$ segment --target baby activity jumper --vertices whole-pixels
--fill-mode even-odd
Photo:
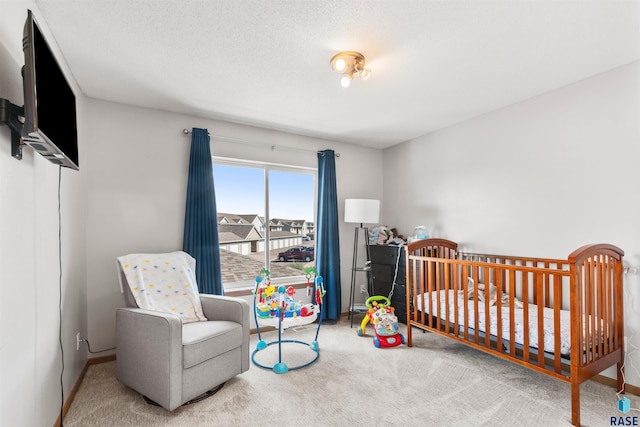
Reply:
[[[295,288],[291,286],[276,286],[271,283],[270,272],[263,268],[257,277],[254,292],[254,317],[257,329],[258,341],[256,348],[252,354],[252,360],[255,365],[265,369],[270,369],[279,374],[311,365],[319,358],[319,351],[317,339],[322,321],[321,313],[322,309],[322,299],[325,294],[323,280],[314,268],[309,268],[305,270],[307,278],[307,297],[315,296],[315,303],[306,303],[294,300]],[[313,353],[311,361],[294,366],[287,366],[282,357],[282,343],[297,344],[307,346]],[[314,341],[308,343],[303,341],[290,339],[282,340],[282,331],[292,327],[306,325],[312,323],[319,318]],[[257,353],[266,350],[273,345],[278,345],[278,362],[272,366],[268,366],[255,360]],[[260,327],[267,327],[267,325],[278,329],[278,339],[267,343],[262,339]]]

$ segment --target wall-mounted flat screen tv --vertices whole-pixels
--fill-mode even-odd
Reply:
[[[77,170],[79,170],[76,108],[75,95],[42,33],[31,11],[29,9],[23,32],[23,48],[25,60],[23,71],[24,95],[24,109],[25,121],[22,134],[23,141],[50,161],[55,164]]]

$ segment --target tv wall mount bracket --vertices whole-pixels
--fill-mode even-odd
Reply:
[[[11,156],[19,160],[22,160],[22,147],[25,145],[22,139],[22,134],[24,115],[24,108],[11,103],[11,102],[6,99],[0,98],[0,123],[8,126],[11,131]]]

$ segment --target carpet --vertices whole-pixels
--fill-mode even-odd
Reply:
[[[414,332],[414,347],[375,348],[373,344],[371,328],[367,330],[367,336],[359,337],[346,318],[336,322],[324,322],[318,334],[319,359],[311,365],[280,375],[252,364],[250,370],[228,381],[218,393],[200,402],[184,406],[172,412],[147,404],[140,395],[115,380],[115,361],[90,366],[64,421],[64,426],[173,426],[182,427],[205,426],[359,426],[387,425],[394,426],[571,426],[570,384],[566,383],[473,349],[433,333]],[[610,417],[624,415],[617,410],[617,397],[613,388],[588,380],[581,387],[581,419],[584,426],[610,426]],[[289,366],[308,363],[315,355],[306,345],[288,344],[282,346],[282,360]],[[313,342],[317,330],[314,324],[283,331],[283,339]],[[268,367],[278,360],[278,345],[272,345],[256,354],[256,361]],[[277,339],[277,330],[261,334],[268,343]],[[638,407],[638,396],[628,395],[632,407]],[[250,351],[255,350],[258,337],[251,335]],[[406,326],[401,331],[406,337]]]

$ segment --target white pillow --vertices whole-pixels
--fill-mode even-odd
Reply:
[[[187,323],[207,320],[203,313],[195,276],[195,259],[185,252],[179,251],[170,253],[150,254],[131,254],[117,257],[132,293],[137,304],[140,308],[167,313],[171,313],[180,317],[183,323]]]

